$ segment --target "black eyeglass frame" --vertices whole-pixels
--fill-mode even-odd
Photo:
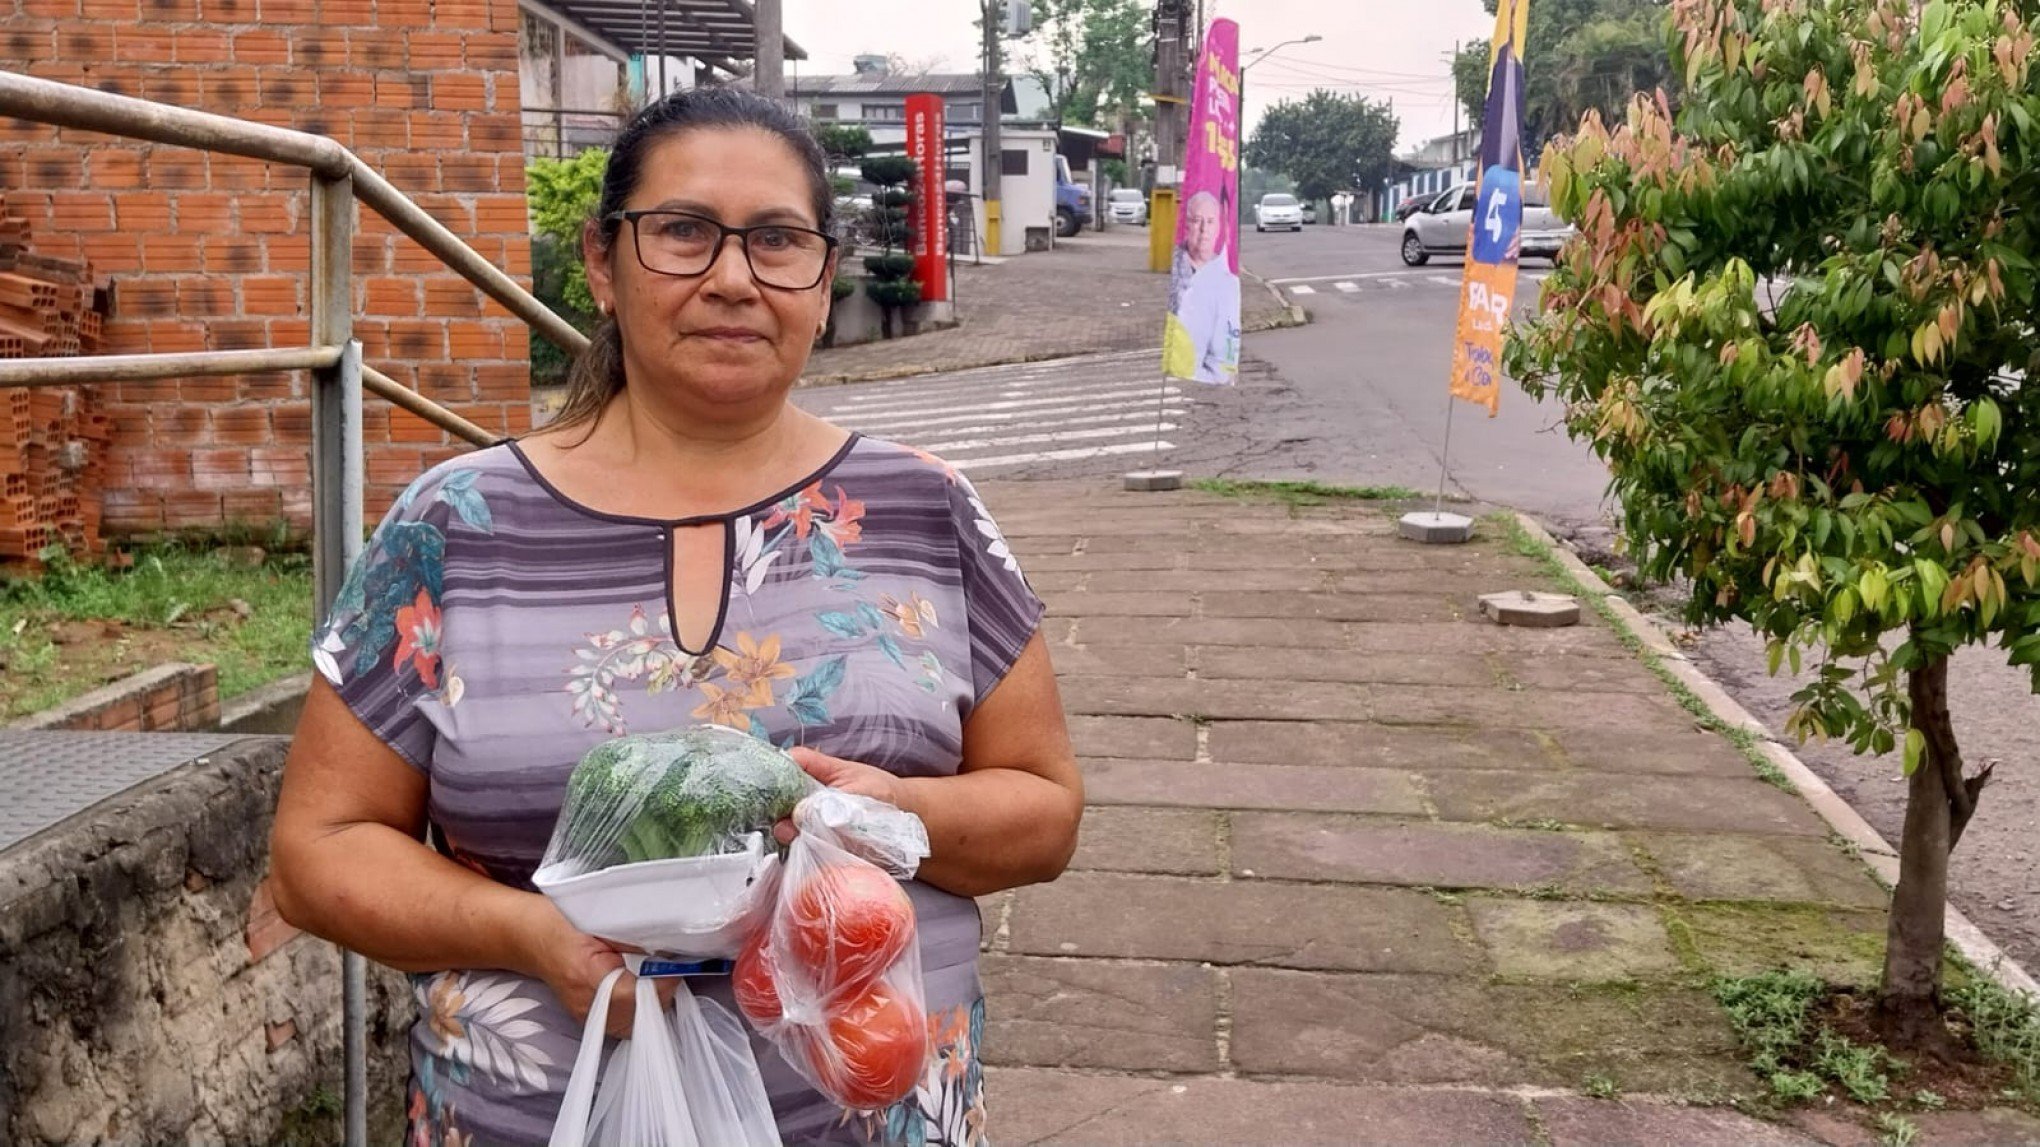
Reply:
[[[828,277],[831,259],[841,244],[837,238],[814,228],[790,224],[772,223],[746,227],[735,227],[696,213],[674,210],[645,209],[616,211],[604,217],[604,222],[629,223],[632,234],[632,250],[642,268],[651,273],[678,278],[699,278],[709,273],[720,258],[730,236],[738,237],[748,269],[755,282],[771,289],[797,292],[815,289]],[[648,216],[676,216],[704,223],[716,229],[718,235],[706,264],[697,272],[672,272],[653,267],[644,259],[640,244],[639,220]],[[768,281],[759,274],[749,246],[749,238],[753,233],[772,230],[802,232],[820,237],[824,244],[824,256],[815,279],[804,287],[791,287]]]

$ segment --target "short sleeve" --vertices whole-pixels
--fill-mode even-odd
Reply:
[[[951,488],[951,508],[958,539],[962,581],[968,622],[974,703],[983,700],[1003,679],[1038,629],[1045,607],[1027,581],[1001,531],[968,479],[958,472]]]
[[[317,670],[369,730],[413,766],[429,772],[436,729],[419,708],[421,702],[438,697],[444,685],[441,672],[441,607],[449,498],[446,484],[435,471],[416,480],[392,507],[354,563],[326,621],[313,635],[312,656]]]

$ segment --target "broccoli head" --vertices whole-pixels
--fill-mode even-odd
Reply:
[[[816,785],[784,751],[749,735],[720,726],[699,726],[680,730],[615,738],[591,749],[573,771],[551,855],[558,859],[575,858],[597,869],[621,863],[738,851],[748,833],[768,830]]]

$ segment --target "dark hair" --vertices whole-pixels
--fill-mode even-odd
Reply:
[[[696,129],[754,129],[774,135],[791,149],[807,177],[818,229],[829,234],[834,223],[834,192],[825,154],[804,122],[780,103],[739,88],[701,88],[674,92],[640,109],[623,127],[612,146],[594,219],[606,250],[613,250],[622,222],[612,217],[623,209],[641,181],[648,151],[658,143]],[[569,375],[566,399],[552,425],[565,427],[592,421],[625,385],[621,336],[616,318],[603,316],[591,336],[589,347],[577,358]]]

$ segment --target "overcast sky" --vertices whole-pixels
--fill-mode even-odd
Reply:
[[[1226,16],[1240,21],[1242,52],[1315,33],[1322,42],[1287,46],[1267,62],[1253,65],[1247,76],[1247,119],[1250,126],[1269,103],[1302,96],[1317,85],[1393,102],[1402,125],[1402,146],[1450,132],[1454,123],[1448,57],[1456,40],[1485,38],[1494,22],[1477,0],[1205,0],[1206,17]],[[788,64],[805,72],[848,73],[853,55],[895,53],[915,63],[935,62],[945,71],[976,71],[979,51],[970,0],[782,0],[786,34],[810,52],[810,61]]]

